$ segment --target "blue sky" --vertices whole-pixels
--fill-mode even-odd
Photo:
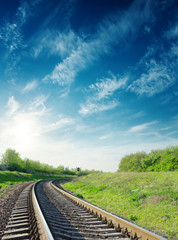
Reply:
[[[168,1],[162,0],[127,0],[123,1],[105,0],[35,0],[27,1],[8,0],[0,2],[0,144],[0,151],[1,155],[7,148],[12,148],[19,152],[22,157],[28,157],[54,166],[63,165],[71,168],[78,167],[85,169],[96,169],[106,171],[116,171],[120,160],[125,155],[139,151],[146,151],[178,144],[178,80],[177,76],[178,50],[178,4],[173,0]]]

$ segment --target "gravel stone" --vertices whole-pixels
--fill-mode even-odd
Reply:
[[[10,216],[13,208],[20,194],[26,186],[27,186],[33,182],[27,182],[25,183],[21,183],[14,185],[10,186],[7,188],[0,190],[0,239],[1,239],[3,231],[4,230]]]

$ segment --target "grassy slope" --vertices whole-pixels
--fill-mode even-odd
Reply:
[[[44,179],[55,179],[64,178],[64,176],[62,176],[56,175],[58,176],[50,175],[32,174],[23,173],[19,172],[1,171],[0,172],[0,189],[6,188],[7,187],[11,185],[17,184],[22,182],[35,181],[41,180]]]
[[[130,172],[128,173],[102,173],[92,174],[85,176],[73,181],[72,183],[66,183],[63,187],[77,194],[81,194],[88,201],[105,209],[129,220],[140,226],[144,227],[169,238],[174,239],[178,239],[178,210],[177,206],[178,192],[178,172],[158,172],[160,173],[151,172],[137,173]]]

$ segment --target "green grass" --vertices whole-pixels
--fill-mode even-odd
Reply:
[[[76,194],[80,194],[83,198],[92,203],[115,214],[125,218],[138,225],[144,227],[170,239],[178,239],[178,207],[177,203],[178,197],[178,172],[161,172],[157,173],[153,172],[137,173],[130,172],[128,173],[102,173],[92,174],[76,179],[71,182],[65,184],[62,186]]]
[[[0,189],[3,189],[8,187],[9,186],[23,182],[33,181],[37,181],[45,179],[52,179],[67,178],[63,175],[51,175],[33,174],[24,173],[20,172],[0,171]]]

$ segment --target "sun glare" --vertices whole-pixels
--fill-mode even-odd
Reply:
[[[15,119],[15,123],[13,127],[13,137],[15,138],[16,144],[24,147],[28,147],[29,145],[33,143],[33,139],[35,134],[35,127],[33,121],[34,120],[27,117],[29,116],[20,116]]]

